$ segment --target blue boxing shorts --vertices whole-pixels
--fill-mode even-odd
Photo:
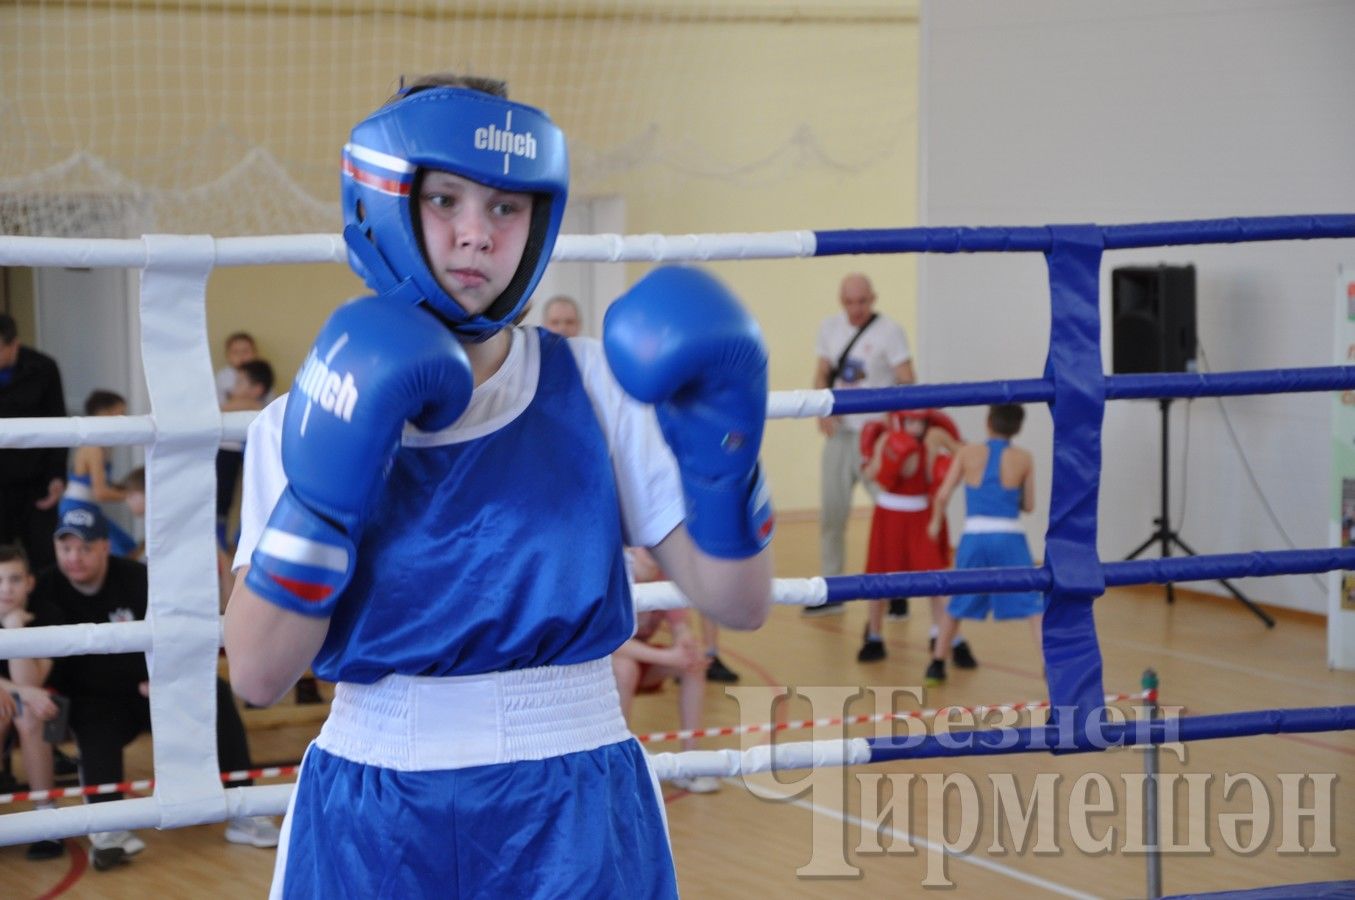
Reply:
[[[967,531],[963,534],[956,552],[955,569],[999,567],[1030,567],[1033,563],[1024,531],[988,531],[975,533]],[[947,606],[948,614],[957,619],[986,619],[990,613],[996,619],[1020,619],[1043,614],[1044,608],[1044,595],[1036,592],[1016,593],[986,593],[953,595]]]
[[[678,895],[661,796],[643,749],[628,731],[620,712],[609,659],[448,679],[390,675],[372,685],[338,684],[329,719],[306,755],[284,826],[271,897],[668,898]]]

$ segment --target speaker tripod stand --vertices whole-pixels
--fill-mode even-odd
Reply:
[[[1171,557],[1173,545],[1189,556],[1199,556],[1170,525],[1169,513],[1169,411],[1172,398],[1163,398],[1158,400],[1161,413],[1161,467],[1160,516],[1154,519],[1155,531],[1126,557],[1126,561],[1135,559],[1155,543],[1159,544],[1162,558]],[[1226,579],[1216,579],[1219,584],[1270,628],[1275,626],[1275,620],[1246,596]],[[1167,603],[1171,604],[1175,602],[1174,585],[1168,581],[1165,585]]]

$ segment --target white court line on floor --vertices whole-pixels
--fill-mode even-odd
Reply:
[[[1292,685],[1311,691],[1315,685],[1311,678],[1307,679],[1281,675],[1247,665],[1234,663],[1192,652],[1168,649],[1156,644],[1151,644],[1116,638],[1109,639],[1099,635],[1101,643],[1148,653],[1153,653],[1247,675],[1251,677]],[[1170,686],[1163,689],[1163,697],[1170,697]],[[1339,689],[1342,685],[1334,682],[1331,686]]]
[[[969,854],[964,855],[952,853],[922,838],[903,832],[891,825],[887,831],[893,840],[905,840],[924,851],[947,853],[951,859],[986,869],[995,873],[1059,895],[1087,900],[1097,900],[1097,895],[1083,892],[1074,888],[1033,875],[994,861],[985,856]],[[876,827],[874,823],[867,823],[857,816],[825,806],[818,805],[807,799],[796,799],[783,802],[817,814],[855,825],[863,829]]]

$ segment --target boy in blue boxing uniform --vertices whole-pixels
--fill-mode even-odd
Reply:
[[[624,726],[608,656],[634,629],[622,544],[645,546],[698,609],[730,628],[757,628],[769,612],[771,508],[757,462],[766,404],[766,356],[756,324],[718,282],[696,269],[660,268],[640,281],[606,315],[603,343],[512,326],[548,262],[562,216],[568,181],[564,137],[543,112],[505,100],[502,83],[438,75],[415,83],[355,127],[344,153],[343,202],[351,264],[376,294],[342,306],[324,327],[289,396],[265,409],[248,434],[237,582],[226,615],[226,645],[236,692],[257,705],[279,699],[308,666],[337,685],[330,717],[305,757],[275,869],[274,896],[674,896],[676,889],[661,803],[643,751]]]
[[[1034,510],[1034,463],[1030,452],[1012,445],[1011,440],[1021,429],[1025,411],[1017,404],[991,405],[987,421],[988,439],[985,444],[967,444],[961,447],[938,489],[927,531],[934,539],[940,532],[948,501],[961,480],[965,483],[966,519],[955,560],[955,569],[992,567],[1029,566],[1033,564],[1019,515]],[[996,620],[1029,618],[1036,645],[1040,647],[1039,624],[1045,598],[1040,593],[958,594],[950,599],[923,683],[936,687],[946,680],[945,661],[963,618],[983,620],[991,612]]]

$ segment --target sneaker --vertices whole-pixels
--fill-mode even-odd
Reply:
[[[319,691],[317,679],[312,676],[304,676],[295,684],[294,697],[295,703],[299,705],[322,704],[324,700]]]
[[[63,855],[65,851],[64,843],[54,840],[40,840],[29,845],[25,855],[28,860],[35,861],[54,859]]]
[[[670,782],[673,786],[694,794],[705,794],[717,792],[721,790],[720,780],[712,776],[702,775],[703,776],[686,777],[674,779]]]
[[[258,848],[272,848],[278,845],[280,838],[280,831],[271,818],[263,816],[237,818],[230,820],[225,831],[225,839],[231,843],[251,845]]]
[[[710,664],[706,672],[706,680],[721,683],[737,683],[741,677],[725,665],[717,655],[712,655]]]
[[[58,776],[67,776],[78,774],[79,760],[67,754],[58,747],[53,746],[53,754],[54,774]]]
[[[887,620],[899,621],[908,619],[910,615],[909,604],[908,598],[905,597],[901,598],[893,598],[889,600],[887,614]]]
[[[874,662],[882,660],[887,656],[885,645],[881,639],[876,639],[866,638],[863,642],[863,644],[857,655],[857,661],[861,663]]]
[[[130,831],[93,832],[89,836],[90,842],[89,861],[96,871],[105,871],[134,856],[145,849],[145,843]]]
[[[933,659],[928,666],[924,675],[924,685],[930,687],[935,687],[943,684],[946,680],[945,661]]]
[[[962,641],[952,646],[952,661],[957,668],[966,669],[972,669],[977,668],[978,664],[967,641]]]
[[[829,601],[819,605],[813,606],[807,606],[803,608],[802,613],[803,617],[819,617],[833,615],[838,615],[844,613],[844,601]]]

